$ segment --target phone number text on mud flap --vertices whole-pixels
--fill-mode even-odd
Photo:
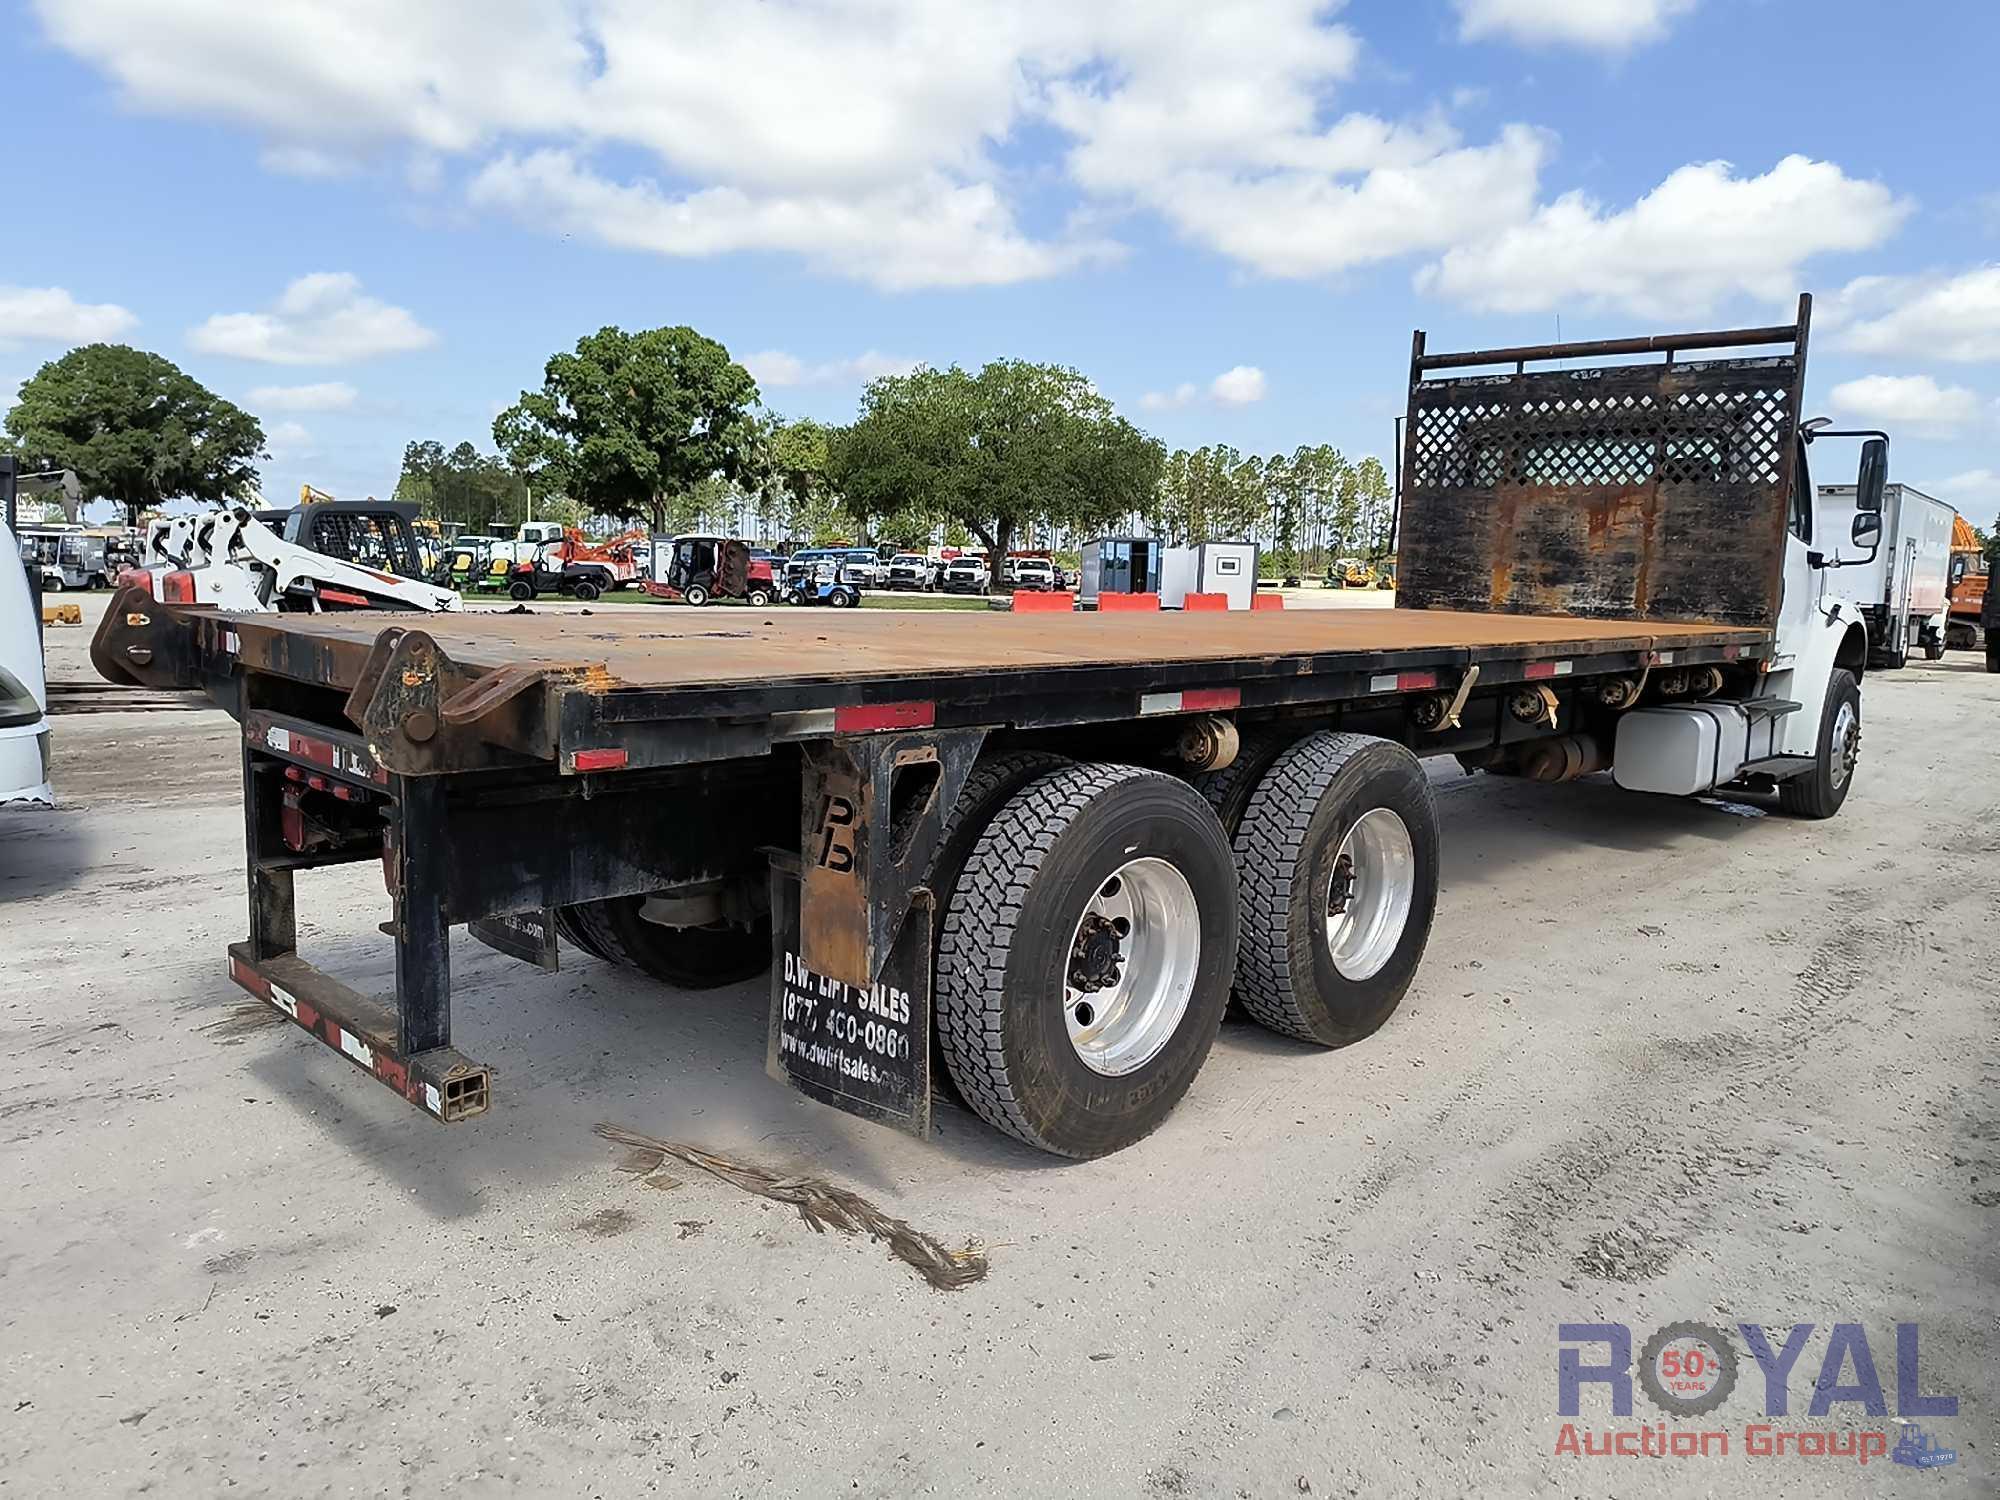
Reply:
[[[793,952],[784,955],[784,1030],[800,1040],[822,1040],[837,1045],[859,1046],[887,1060],[907,1060],[911,1054],[909,993],[898,987],[878,984],[862,989],[813,971]]]

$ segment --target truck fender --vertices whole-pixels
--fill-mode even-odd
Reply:
[[[1856,621],[1849,626],[1836,650],[1833,666],[1852,671],[1858,680],[1864,675],[1868,653],[1866,629],[1862,622]]]
[[[1843,628],[1838,621],[1830,621],[1826,629],[1813,631],[1800,645],[1799,654],[1792,667],[1769,675],[1766,692],[1799,702],[1799,710],[1787,715],[1782,726],[1780,752],[1804,756],[1817,753],[1819,728],[1833,672],[1842,668],[1853,673],[1859,682],[1864,676],[1869,650],[1867,629],[1861,620],[1847,620]]]

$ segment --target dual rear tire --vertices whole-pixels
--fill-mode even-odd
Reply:
[[[1233,865],[1221,827],[1206,802],[1182,780],[1129,765],[1070,765],[1034,779],[1008,799],[982,830],[955,882],[939,938],[935,1008],[943,1058],[964,1100],[989,1123],[1033,1146],[1068,1157],[1102,1156],[1148,1135],[1178,1103],[1208,1055],[1227,1002],[1238,938]]]
[[[1421,765],[1407,749],[1390,741],[1354,734],[1316,733],[1279,753],[1248,799],[1233,839],[1244,935],[1236,975],[1236,996],[1248,1015],[1284,1035],[1330,1047],[1356,1042],[1376,1031],[1398,1007],[1418,968],[1435,913],[1439,832],[1432,795]]]
[[[1252,737],[1237,764],[1198,783],[1132,765],[1075,763],[1041,750],[994,756],[975,767],[948,824],[930,880],[941,914],[933,992],[937,1051],[963,1102],[993,1126],[1037,1148],[1074,1159],[1106,1155],[1150,1135],[1182,1099],[1208,1056],[1233,993],[1247,1014],[1282,1034],[1327,1047],[1365,1038],[1393,1013],[1417,969],[1435,909],[1438,837],[1431,794],[1420,765],[1401,745],[1364,736],[1319,733],[1299,739]],[[684,988],[711,988],[751,977],[770,962],[769,927],[674,929],[645,920],[640,896],[562,907],[557,930],[584,950]]]
[[[1144,1138],[1172,1112],[1206,1059],[1233,991],[1249,1015],[1287,1035],[1329,1047],[1356,1041],[1378,1028],[1399,1004],[1420,960],[1435,906],[1437,834],[1431,795],[1420,765],[1402,746],[1364,736],[1317,734],[1294,741],[1253,738],[1240,762],[1199,785],[1137,767],[1099,764],[1015,769],[1019,787],[1000,799],[956,849],[949,833],[937,884],[944,916],[937,951],[935,1006],[941,1057],[964,1100],[989,1123],[1036,1147],[1069,1157],[1097,1157]]]

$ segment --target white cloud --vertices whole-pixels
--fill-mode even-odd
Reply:
[[[129,310],[116,304],[80,304],[67,289],[56,287],[37,288],[0,285],[0,343],[31,340],[78,344],[110,340],[136,326],[138,320]]]
[[[504,210],[527,222],[592,237],[614,246],[680,257],[701,257],[741,251],[776,251],[797,254],[820,268],[890,289],[1004,284],[1041,277],[1117,256],[1117,248],[1103,239],[1061,243],[1035,240],[1020,231],[1011,208],[992,183],[958,184],[939,174],[875,192],[754,195],[733,187],[714,187],[674,196],[646,178],[619,184],[595,173],[567,151],[543,150],[520,158],[509,153],[488,164],[470,184],[474,204]]]
[[[463,180],[471,206],[581,241],[678,258],[769,252],[885,289],[1003,285],[1105,264],[1123,253],[1110,227],[1124,213],[1156,217],[1182,239],[1261,275],[1319,278],[1390,260],[1441,256],[1436,288],[1488,306],[1541,305],[1552,295],[1685,311],[1686,295],[1767,294],[1818,250],[1877,243],[1902,215],[1883,190],[1806,161],[1745,183],[1756,203],[1728,199],[1726,168],[1686,167],[1639,204],[1619,211],[1576,194],[1547,204],[1542,185],[1556,139],[1526,122],[1467,139],[1443,111],[1400,120],[1342,111],[1339,91],[1361,79],[1369,54],[1336,0],[953,0],[776,0],[722,8],[700,0],[353,0],[244,7],[236,0],[33,0],[51,40],[110,75],[135,108],[235,121],[261,133],[277,170],[320,172],[401,157],[416,192]],[[1692,0],[1462,0],[1466,32],[1618,49],[1654,36]],[[1553,244],[1559,251],[1558,292],[1536,295],[1533,275],[1512,268],[1498,285],[1467,262],[1498,248],[1516,266]],[[1651,202],[1685,188],[1710,190],[1697,226]],[[1815,170],[1847,186],[1791,205],[1780,190]],[[1597,248],[1638,256],[1632,266],[1563,245],[1573,225]],[[1809,211],[1795,240],[1776,227],[1794,205]],[[1852,214],[1842,230],[1817,211],[1826,206]],[[1746,226],[1735,215],[1744,207],[1769,210]]]
[[[1254,366],[1238,365],[1217,376],[1210,384],[1209,391],[1212,398],[1222,404],[1234,406],[1252,404],[1265,398],[1268,387],[1266,376],[1260,368]]]
[[[1144,196],[1186,237],[1266,275],[1313,278],[1411,254],[1443,250],[1494,223],[1515,221],[1533,211],[1538,174],[1549,149],[1549,138],[1539,131],[1512,125],[1491,145],[1421,154],[1397,139],[1383,137],[1381,165],[1355,176],[1307,170],[1260,173],[1191,168],[1145,185]]]
[[[920,360],[887,354],[872,349],[850,358],[812,363],[784,351],[766,350],[741,356],[737,359],[764,388],[808,386],[859,386],[881,377],[907,374],[918,366]]]
[[[1564,45],[1617,53],[1664,37],[1669,23],[1694,9],[1695,0],[1454,0],[1460,15],[1460,35],[1463,40],[1502,39],[1533,46]]]
[[[1836,385],[1829,394],[1829,405],[1848,417],[1869,422],[1893,432],[1900,429],[1940,435],[1960,430],[1979,419],[1982,405],[1976,392],[1962,386],[1941,386],[1929,375],[1905,376],[1871,375]]]
[[[1937,487],[1941,495],[1956,504],[1964,514],[1971,515],[1974,507],[2000,506],[2000,473],[1991,468],[1981,467],[1955,475],[1940,482]]]
[[[408,311],[363,294],[359,280],[352,273],[316,272],[292,281],[269,312],[216,314],[188,332],[189,344],[201,352],[277,364],[337,364],[430,347],[438,338]]]
[[[296,421],[285,420],[266,428],[266,446],[273,459],[282,462],[293,462],[313,456],[310,431]]]
[[[1455,246],[1417,276],[1419,289],[1488,310],[1512,313],[1569,308],[1616,308],[1651,318],[1703,313],[1736,294],[1780,304],[1798,289],[1801,263],[1817,253],[1870,249],[1893,233],[1913,207],[1879,183],[1850,178],[1836,165],[1793,154],[1759,177],[1737,177],[1729,163],[1712,162],[1681,167],[1628,208],[1612,211],[1581,192],[1568,193],[1521,222]]]
[[[1192,382],[1183,382],[1168,390],[1143,393],[1138,403],[1145,410],[1171,410],[1189,407],[1204,399],[1221,406],[1241,406],[1261,401],[1268,394],[1268,380],[1260,368],[1248,365],[1237,365],[1219,374],[1203,388]]]
[[[1987,265],[1960,274],[1907,277],[1872,276],[1853,280],[1824,306],[1822,321],[1833,328],[1839,346],[1865,353],[1966,362],[2000,362],[2000,265]]]
[[[335,152],[295,143],[282,143],[268,146],[260,152],[259,162],[266,170],[277,174],[312,179],[330,179],[350,175],[357,165],[352,159]]]
[[[1192,404],[1199,398],[1199,389],[1192,383],[1183,383],[1168,391],[1143,393],[1139,405],[1146,410],[1163,410],[1184,408]]]
[[[354,406],[359,394],[353,386],[344,382],[334,381],[311,384],[288,386],[268,385],[255,388],[247,393],[247,402],[254,407],[287,412],[322,412],[348,410]]]

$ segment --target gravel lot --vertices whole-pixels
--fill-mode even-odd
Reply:
[[[579,955],[549,976],[458,941],[458,1044],[498,1072],[494,1114],[444,1130],[291,1029],[213,1030],[239,1007],[222,955],[245,921],[235,735],[219,712],[86,716],[58,720],[55,815],[0,815],[0,1058],[10,1079],[0,1099],[0,1493],[325,1495],[449,1493],[1323,1495],[1994,1494],[2000,1178],[2000,680],[1958,654],[1868,681],[1862,779],[1841,817],[1823,825],[1620,793],[1603,778],[1552,788],[1437,772],[1446,834],[1444,888],[1426,967],[1400,1013],[1363,1046],[1321,1054],[1232,1020],[1190,1097],[1157,1136],[1105,1162],[1057,1164],[946,1107],[935,1141],[919,1143],[800,1100],[763,1076],[763,986],[684,996]],[[1929,1425],[1960,1457],[1937,1474],[1842,1459],[1650,1461],[1557,1456],[1557,1325],[1620,1320],[1640,1338],[1671,1320],[1818,1325],[1790,1387],[1800,1428],[1830,1324],[1864,1324],[1895,1414],[1894,1323],[1921,1324],[1924,1389],[1960,1396],[1959,1416]],[[602,1119],[846,1183],[942,1239],[984,1239],[992,1275],[959,1294],[935,1294],[878,1246],[812,1233],[790,1212],[688,1170],[665,1192],[624,1176],[590,1127]],[[301,945],[344,978],[388,984],[380,873],[365,867],[301,878]],[[1762,1381],[1749,1360],[1716,1426],[1760,1420]],[[75,631],[51,633],[56,676],[82,676]],[[1614,1421],[1593,1392],[1583,1425],[1634,1428],[1658,1413]],[[1888,1425],[1839,1405],[1834,1425]]]

